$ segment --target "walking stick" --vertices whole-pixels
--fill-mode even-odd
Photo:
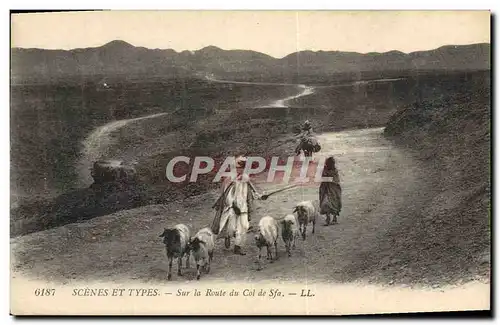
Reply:
[[[301,184],[292,184],[277,190],[272,191],[261,196],[262,201],[263,200],[267,200],[269,197],[270,196],[275,194],[286,190],[289,189],[299,186]]]
[[[267,200],[269,197],[270,196],[283,191],[299,186],[301,184],[293,184],[284,187],[280,189],[275,190],[262,195],[260,198],[262,199],[260,200]],[[254,231],[256,230],[251,227],[250,227],[247,232],[249,233]]]

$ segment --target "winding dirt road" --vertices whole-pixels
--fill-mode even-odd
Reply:
[[[339,218],[339,225],[324,227],[321,220],[315,235],[308,235],[307,241],[301,241],[291,259],[285,256],[283,243],[279,245],[281,257],[280,261],[265,266],[264,271],[256,272],[254,263],[257,252],[250,234],[247,240],[248,256],[236,256],[223,248],[222,242],[218,243],[214,264],[210,276],[205,279],[266,279],[308,281],[341,281],[343,269],[352,262],[360,248],[370,244],[372,238],[384,231],[394,216],[399,203],[405,200],[412,190],[408,184],[418,185],[419,171],[411,159],[398,149],[392,147],[382,136],[382,128],[334,133],[326,133],[318,136],[322,144],[322,152],[313,159],[329,155],[336,156],[343,189],[343,210]],[[158,237],[163,227],[181,222],[187,224],[194,231],[210,223],[214,213],[211,207],[218,193],[212,192],[165,206],[147,206],[93,219],[85,223],[73,224],[13,239],[12,252],[21,258],[14,266],[17,271],[28,270],[41,277],[72,279],[96,278],[114,280],[130,277],[148,281],[165,279],[166,264],[164,250]],[[272,196],[266,201],[258,202],[253,225],[264,215],[279,216],[291,212],[294,204],[301,200],[318,198],[318,184],[311,184]],[[257,183],[257,187],[263,191],[276,188],[276,184]],[[174,281],[193,279],[196,270],[190,269],[182,279],[174,277]]]
[[[81,152],[81,158],[78,162],[76,168],[78,172],[81,187],[86,187],[92,184],[92,180],[90,176],[89,169],[94,161],[106,157],[107,150],[112,143],[111,134],[116,131],[131,123],[143,120],[162,116],[169,113],[158,113],[136,118],[113,121],[97,128],[86,137],[82,142],[83,148]],[[272,100],[261,107],[288,107],[288,103],[293,100],[310,95],[315,93],[315,87],[308,86],[303,84],[275,83],[234,81],[218,79],[210,76],[205,76],[205,79],[211,82],[234,84],[256,85],[265,86],[292,86],[297,88],[297,93],[281,99]],[[395,79],[384,79],[365,81],[352,82],[344,85],[349,85],[361,83],[365,84],[375,82],[388,82],[400,80],[400,78]]]
[[[99,159],[106,157],[107,150],[112,143],[110,134],[131,123],[147,119],[155,118],[166,114],[168,113],[158,113],[141,117],[121,120],[111,122],[97,128],[86,137],[82,142],[83,148],[81,152],[81,158],[76,167],[79,175],[81,186],[84,187],[91,185],[93,181],[90,175],[89,170],[93,162]]]
[[[299,240],[297,247],[290,258],[286,255],[283,241],[279,241],[279,260],[273,263],[265,262],[263,271],[257,271],[255,262],[257,254],[252,233],[248,233],[245,250],[249,253],[245,256],[236,255],[224,248],[223,240],[218,241],[210,274],[202,276],[201,283],[205,284],[238,281],[250,282],[297,283],[324,285],[331,283],[352,283],[350,271],[364,263],[358,258],[375,246],[379,236],[383,236],[393,222],[398,218],[398,208],[411,201],[416,191],[426,191],[425,173],[405,151],[395,147],[382,136],[383,128],[317,134],[323,150],[313,157],[316,161],[322,156],[335,156],[340,174],[343,199],[343,209],[338,219],[338,224],[325,227],[323,219],[319,220],[315,235],[309,226],[306,241]],[[219,191],[215,191],[166,205],[151,205],[92,219],[84,223],[69,224],[61,227],[11,239],[11,259],[12,277],[27,277],[48,280],[65,284],[96,281],[110,283],[126,283],[130,281],[154,284],[167,282],[167,263],[161,238],[158,237],[165,227],[181,223],[188,225],[193,232],[211,224],[214,214],[211,208],[217,197]],[[302,200],[315,200],[318,196],[318,184],[309,184],[272,196],[268,200],[256,203],[256,210],[251,223],[255,226],[263,215],[279,216],[291,213],[295,203]],[[91,148],[103,148],[102,138],[112,130],[125,125],[128,121],[117,121],[95,133],[95,141],[89,141],[90,156],[99,151]],[[196,268],[185,269],[182,277],[175,275],[175,265],[172,283],[195,283]],[[262,191],[273,189],[278,185],[257,182],[257,187]],[[293,155],[293,144],[285,143],[285,150]],[[303,88],[300,94],[307,95],[308,88]],[[380,263],[390,263],[382,257]],[[488,284],[484,284],[481,290],[487,290]],[[281,99],[283,104],[292,98]]]
[[[222,83],[235,84],[254,85],[267,86],[265,85],[272,86],[292,86],[297,88],[298,92],[297,94],[292,95],[285,98],[274,100],[262,106],[263,107],[277,107],[281,108],[284,107],[288,107],[287,105],[289,101],[313,94],[314,92],[314,87],[309,86],[302,84],[275,83],[253,82],[234,81],[217,79],[209,76],[204,77],[209,81],[213,82]]]
[[[112,143],[111,134],[131,123],[137,122],[142,120],[156,118],[169,113],[158,113],[135,118],[113,121],[97,128],[86,137],[82,142],[83,148],[81,152],[81,157],[77,164],[76,168],[79,176],[79,182],[81,187],[87,187],[92,184],[93,180],[90,176],[89,170],[93,162],[99,159],[106,158],[107,150]],[[268,107],[286,107],[287,102],[305,96],[309,95],[314,93],[314,89],[305,85],[287,84],[264,83],[248,82],[241,82],[217,79],[209,77],[204,77],[211,82],[253,85],[272,85],[293,86],[298,88],[298,93],[282,99],[275,100],[265,106]]]

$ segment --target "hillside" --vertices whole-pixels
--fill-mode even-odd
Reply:
[[[295,87],[272,86],[260,87],[244,85],[236,85],[230,88],[223,84],[210,83],[204,80],[192,78],[166,79],[160,82],[145,82],[139,83],[129,82],[113,83],[110,89],[101,89],[95,83],[46,85],[11,86],[11,192],[16,202],[18,198],[34,199],[39,195],[52,197],[80,186],[75,166],[84,148],[83,140],[99,127],[114,121],[139,117],[157,113],[171,113],[177,109],[178,114],[160,120],[158,127],[151,130],[140,130],[123,141],[124,145],[130,145],[142,140],[148,142],[146,137],[165,137],[179,129],[189,131],[188,125],[193,126],[208,116],[215,115],[217,111],[224,112],[248,106],[264,98],[278,98],[294,91]],[[161,149],[168,151],[170,144],[163,143]]]
[[[246,50],[223,50],[212,45],[196,51],[187,51],[177,52],[171,49],[149,49],[142,47],[136,47],[123,41],[115,40],[100,47],[68,50],[53,50],[12,48],[11,53],[11,70],[13,83],[29,83],[67,81],[87,79],[94,80],[120,78],[131,80],[138,79],[183,77],[210,73],[235,79],[267,79],[293,80],[299,82],[302,77],[323,75],[342,74],[351,79],[361,79],[373,73],[378,78],[409,72],[449,70],[485,70],[490,68],[490,44],[485,43],[459,46],[451,45],[432,50],[407,53],[393,51],[382,53],[363,53],[335,51],[302,51],[291,54],[283,58],[274,58],[262,53]]]
[[[272,155],[287,156],[294,150],[282,151],[278,138],[289,137],[306,117],[312,121],[318,131],[378,126],[383,126],[394,109],[392,98],[399,98],[398,93],[411,93],[412,84],[402,81],[393,88],[386,84],[362,87],[356,91],[353,87],[327,88],[319,89],[309,102],[291,103],[294,107],[262,107],[262,100],[282,98],[295,91],[295,87],[247,85],[234,85],[228,89],[224,84],[200,82],[204,85],[198,94],[192,83],[186,84],[190,89],[189,97],[181,91],[162,94],[163,87],[176,84],[158,85],[153,89],[148,87],[136,92],[127,87],[115,91],[120,94],[124,94],[123,103],[117,103],[114,110],[129,114],[121,117],[131,117],[142,109],[155,106],[162,111],[177,104],[180,109],[175,113],[131,124],[112,134],[113,143],[107,150],[106,158],[124,159],[129,157],[139,161],[138,170],[141,183],[136,187],[117,192],[113,189],[98,191],[86,187],[75,189],[69,184],[53,197],[42,197],[33,201],[34,194],[44,189],[44,185],[50,189],[57,186],[43,180],[59,179],[68,182],[72,179],[62,171],[75,172],[72,167],[79,156],[80,143],[76,133],[82,133],[81,124],[64,124],[64,119],[58,119],[62,130],[70,128],[74,131],[69,139],[59,135],[60,142],[55,143],[54,138],[58,128],[47,137],[25,132],[38,126],[19,127],[29,119],[18,119],[13,138],[26,146],[17,145],[12,158],[12,184],[14,191],[24,190],[28,193],[19,206],[11,209],[11,235],[18,235],[107,214],[124,209],[152,204],[162,204],[202,193],[219,185],[202,176],[197,183],[186,183],[173,184],[164,180],[165,167],[172,157],[180,155],[191,157],[203,155],[218,158],[242,152],[252,155]],[[83,106],[94,112],[92,123],[112,120],[108,114],[100,115],[100,109],[109,103],[85,95],[93,101]],[[70,146],[72,155],[65,156],[64,166],[60,158],[51,156],[61,147],[66,148]],[[44,110],[29,109],[31,116],[40,116]],[[30,144],[45,141],[48,145],[35,147]],[[58,168],[54,167],[46,157],[59,163]],[[35,153],[41,158],[36,160],[28,159]],[[48,102],[43,102],[44,107],[50,107],[52,99]],[[293,147],[294,143],[290,137],[289,145]],[[29,142],[24,138],[30,135]]]
[[[417,273],[427,272],[431,276],[437,276],[445,266],[448,273],[457,276],[469,274],[489,275],[491,236],[491,192],[490,163],[491,133],[490,129],[491,109],[490,77],[488,73],[471,75],[462,85],[456,84],[455,93],[445,94],[439,98],[421,100],[399,110],[390,118],[384,133],[400,147],[411,150],[422,165],[426,172],[425,179],[429,186],[429,191],[419,193],[410,201],[401,206],[401,220],[375,245],[377,250],[392,247],[391,254],[387,259],[401,265],[418,265],[420,269],[411,269]],[[380,262],[371,258],[369,250],[365,252],[365,266],[358,268],[357,275],[362,274]],[[406,233],[404,238],[394,241],[395,233]]]
[[[117,110],[128,114],[121,117],[132,117],[148,106],[173,107],[177,105],[183,109],[174,114],[134,123],[112,134],[113,143],[108,149],[108,158],[123,159],[131,158],[139,160],[141,186],[116,193],[111,188],[108,194],[86,188],[69,191],[64,189],[57,197],[33,200],[33,195],[38,190],[45,175],[55,175],[65,181],[71,180],[63,171],[74,172],[74,161],[65,156],[66,170],[60,158],[53,158],[59,165],[57,170],[43,158],[58,151],[50,149],[61,147],[52,138],[56,133],[47,138],[47,146],[29,146],[27,141],[23,147],[28,153],[13,151],[12,183],[14,190],[26,189],[31,192],[26,198],[29,202],[11,210],[11,235],[14,236],[111,213],[115,211],[152,204],[163,204],[202,193],[217,186],[203,177],[195,184],[172,184],[164,181],[164,167],[171,158],[177,155],[189,156],[206,155],[217,158],[237,152],[245,152],[249,154],[287,156],[292,151],[283,151],[279,138],[288,137],[305,118],[311,120],[316,132],[328,132],[359,128],[382,127],[390,120],[388,132],[392,129],[407,130],[412,134],[419,129],[418,118],[414,119],[407,112],[413,112],[412,107],[422,107],[428,103],[438,103],[455,98],[458,103],[465,101],[461,96],[478,95],[481,89],[487,98],[489,91],[486,84],[488,72],[425,75],[418,78],[409,78],[388,83],[377,82],[333,87],[317,87],[315,93],[289,103],[292,107],[263,107],[258,104],[264,98],[280,98],[291,90],[286,87],[277,87],[236,84],[229,88],[222,84],[203,84],[197,96],[192,83],[181,86],[178,93],[171,92],[177,100],[174,104],[164,100],[164,89],[172,88],[172,84],[160,85],[134,92],[128,87],[117,91],[127,95],[124,105],[116,105]],[[106,107],[106,103],[94,99],[88,108],[95,107],[96,123],[111,120],[113,116],[102,116],[97,114],[100,107]],[[75,160],[78,156],[79,140],[74,133],[65,143],[64,148],[72,145]],[[32,156],[36,152],[41,158],[32,161],[34,166],[23,166],[21,158]],[[188,102],[182,92],[182,87],[189,87],[191,95]],[[402,113],[411,124],[407,127],[402,120],[394,122]],[[135,100],[139,105],[130,106],[134,111],[127,109],[136,98],[149,101]],[[31,130],[35,125],[13,130]],[[32,113],[40,115],[41,111],[37,110]],[[199,107],[199,113],[191,110]],[[488,115],[481,117],[487,121]],[[472,103],[482,102],[475,99]]]
[[[366,103],[355,101],[350,109],[356,114],[337,114],[337,118],[317,127],[325,131],[318,135],[323,149],[318,155],[335,156],[339,170],[343,194],[343,209],[336,226],[324,227],[321,216],[314,235],[308,230],[307,241],[300,240],[291,257],[286,257],[283,245],[279,244],[280,261],[266,264],[264,270],[255,272],[256,247],[247,239],[247,256],[233,255],[219,240],[212,271],[201,280],[211,284],[217,281],[272,281],[276,283],[306,282],[310,285],[332,283],[380,284],[386,286],[442,291],[473,281],[484,288],[481,300],[489,294],[489,186],[488,169],[490,89],[488,73],[469,74],[443,75],[429,79],[403,82],[390,93],[380,88],[372,93],[367,90]],[[196,230],[209,225],[213,215],[212,205],[219,192],[200,185],[197,195],[189,195],[187,186],[175,192],[186,196],[157,202],[121,211],[93,211],[92,220],[64,220],[64,211],[58,211],[61,218],[40,231],[11,239],[12,255],[12,273],[18,277],[25,276],[65,283],[80,281],[144,281],[148,283],[165,283],[167,264],[158,234],[166,226],[181,222]],[[289,132],[279,133],[277,128],[286,130],[286,126],[269,119],[257,119],[246,130],[244,124],[227,123],[245,111],[235,110],[227,113],[228,120],[209,119],[211,133],[206,133],[198,140],[206,140],[219,135],[222,149],[239,150],[255,136],[260,136],[260,151],[270,142],[274,154],[294,151]],[[276,216],[290,213],[298,200],[317,199],[318,184],[310,184],[256,203],[256,213],[251,222],[256,227],[259,218],[265,214]],[[343,127],[355,127],[366,122],[367,109],[383,102],[395,106],[385,132],[390,141],[383,136],[381,128],[327,132],[328,128],[337,130]],[[173,280],[183,284],[194,280],[195,268],[185,269],[184,276],[174,276]],[[398,99],[398,90],[409,94],[414,103],[392,102],[383,97]],[[167,158],[168,153],[162,153],[142,160],[154,174],[152,162]],[[142,124],[142,129],[153,130],[163,124],[161,119],[149,119]],[[276,188],[276,184],[256,181],[257,187],[263,191]],[[238,130],[242,130],[232,148],[227,148],[227,136],[236,135]],[[318,102],[340,97],[328,92],[312,100]],[[138,133],[138,125],[132,125],[119,138]],[[140,149],[141,145],[125,146],[120,142],[118,151]],[[66,205],[75,212],[70,217],[83,217],[79,207]],[[351,99],[351,87],[345,87],[344,96]],[[214,152],[201,141],[198,149]],[[160,141],[163,137],[148,137],[144,141]],[[386,119],[368,121],[386,124]],[[220,128],[226,124],[232,126],[231,130]],[[337,107],[340,102],[331,102],[331,107]],[[274,141],[262,142],[273,135]],[[321,113],[314,122],[319,125]],[[168,195],[173,191],[166,189],[163,194]]]

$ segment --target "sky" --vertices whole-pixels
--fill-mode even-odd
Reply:
[[[432,49],[445,45],[458,45],[490,42],[490,11],[485,11],[107,11],[103,12],[83,12],[16,14],[11,17],[11,47],[58,49],[68,49],[99,46],[116,39],[123,40],[133,45],[150,48],[173,49],[177,51],[196,50],[212,45],[225,49],[241,49],[254,50],[279,58],[300,50],[351,51],[363,53],[397,50],[407,53],[415,51]]]

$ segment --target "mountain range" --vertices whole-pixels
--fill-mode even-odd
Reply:
[[[490,70],[490,43],[482,43],[467,45],[446,45],[433,50],[405,53],[398,51],[364,53],[335,51],[302,51],[293,53],[281,58],[275,58],[265,54],[248,50],[224,50],[214,46],[209,46],[199,50],[177,52],[171,49],[151,49],[134,46],[124,41],[116,40],[99,47],[64,50],[52,50],[32,48],[11,48],[11,78],[12,82],[47,81],[68,78],[117,77],[123,76],[127,78],[188,76],[198,74],[211,74],[221,77],[233,75],[266,77],[275,75],[290,76],[297,74],[325,74],[391,71],[468,70]]]

